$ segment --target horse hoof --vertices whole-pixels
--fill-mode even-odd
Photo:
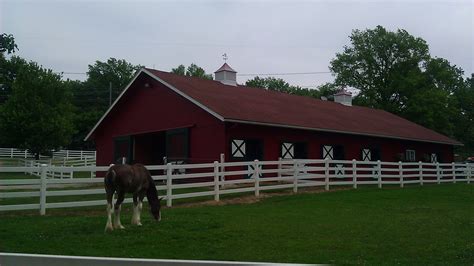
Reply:
[[[141,223],[137,223],[137,226],[142,226],[142,224]]]
[[[111,226],[107,225],[105,228],[105,232],[109,231],[113,231],[113,227],[110,225]]]

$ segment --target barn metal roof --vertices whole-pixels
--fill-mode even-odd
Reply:
[[[381,137],[456,145],[462,145],[462,143],[388,112],[381,110],[357,106],[347,106],[329,101],[324,101],[308,97],[292,95],[264,89],[244,86],[234,86],[226,85],[216,81],[178,75],[152,69],[142,69],[140,73],[144,72],[174,91],[192,102],[222,121],[291,128]],[[88,139],[113,106],[111,107],[85,139]],[[116,102],[121,98],[129,86],[128,86],[117,99]]]

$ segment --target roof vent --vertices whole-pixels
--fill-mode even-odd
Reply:
[[[344,89],[341,89],[339,92],[334,95],[334,102],[335,102],[348,106],[352,106],[352,93]]]
[[[226,63],[224,63],[218,70],[214,72],[215,74],[215,80],[227,85],[237,86],[236,78],[236,74],[237,72],[233,69]]]

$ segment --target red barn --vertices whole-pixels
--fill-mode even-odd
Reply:
[[[107,165],[124,156],[131,161],[147,164],[162,164],[164,156],[169,161],[182,161],[195,163],[219,160],[220,154],[225,154],[226,161],[247,160],[276,160],[280,158],[320,158],[394,161],[434,161],[451,162],[453,158],[453,145],[463,145],[452,139],[385,111],[351,105],[351,95],[344,92],[335,95],[335,102],[320,100],[262,89],[236,85],[236,72],[225,63],[215,74],[216,81],[178,75],[146,68],[141,69],[85,139],[93,139],[97,146],[97,165]]]

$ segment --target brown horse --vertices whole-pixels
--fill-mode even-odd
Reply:
[[[120,221],[120,215],[121,205],[124,199],[125,193],[133,193],[133,214],[131,223],[137,225],[141,226],[140,216],[143,199],[146,195],[152,215],[157,221],[161,221],[161,203],[160,205],[161,198],[158,198],[158,194],[152,178],[150,172],[146,169],[144,165],[139,164],[129,165],[126,164],[122,165],[112,165],[107,172],[104,180],[104,184],[107,196],[107,212],[108,218],[105,230],[124,229]],[[117,199],[114,207],[112,204],[113,196],[116,191],[117,195]],[[112,225],[112,215],[115,211],[114,223]]]

